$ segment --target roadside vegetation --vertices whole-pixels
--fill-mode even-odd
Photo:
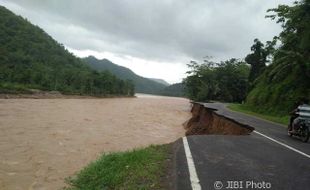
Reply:
[[[191,61],[187,77],[184,81],[186,91],[189,98],[196,101],[204,101],[215,100],[227,102],[232,102],[245,103],[241,105],[233,104],[229,108],[239,111],[245,112],[284,124],[288,124],[288,113],[298,106],[298,102],[303,99],[310,99],[310,10],[310,0],[302,0],[295,2],[292,6],[284,5],[280,5],[276,8],[267,10],[268,14],[266,18],[274,20],[282,26],[282,32],[271,40],[264,43],[258,39],[254,39],[254,44],[250,47],[251,52],[242,59],[231,59],[227,61],[217,62],[207,59],[202,63]]]
[[[221,62],[216,62],[209,60],[204,60],[204,64],[199,64],[193,60],[188,66],[191,70],[187,72],[189,75],[184,81],[185,87],[189,98],[196,101],[203,101],[216,100],[228,102],[240,102],[245,99],[247,90],[248,77],[250,68],[245,62],[235,59],[231,59],[227,61]]]
[[[296,107],[296,103],[301,99],[310,99],[310,15],[310,0],[302,0],[304,1],[295,2],[293,6],[281,5],[277,8],[268,10],[269,14],[266,17],[274,20],[281,25],[283,29],[278,36],[274,38],[272,42],[269,42],[269,45],[260,47],[266,52],[268,57],[272,58],[269,65],[264,68],[261,73],[250,85],[250,91],[247,96],[246,104],[260,111],[264,110],[268,113],[276,113],[280,115],[285,115]],[[278,48],[272,45],[279,44]]]
[[[282,116],[277,115],[279,114],[267,114],[255,112],[253,111],[254,109],[245,104],[230,103],[228,106],[228,108],[234,111],[240,112],[257,117],[267,120],[287,126],[289,122],[289,117],[288,115]]]
[[[81,190],[90,189],[94,190],[113,189],[143,190],[150,189],[165,189],[163,186],[163,177],[166,173],[167,167],[166,161],[168,157],[169,145],[161,145],[153,146],[153,145],[146,148],[131,151],[107,154],[102,155],[99,159],[91,163],[73,177],[70,177],[66,180],[69,187],[64,189],[71,190]]]

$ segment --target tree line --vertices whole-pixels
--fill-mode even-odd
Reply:
[[[248,78],[250,67],[243,62],[237,59],[231,59],[226,61],[220,62],[216,62],[206,59],[203,64],[199,64],[193,60],[188,66],[191,70],[186,73],[188,74],[187,78],[183,80],[188,97],[196,101],[201,101],[218,100],[230,102],[239,102],[243,101],[246,95],[248,84]]]

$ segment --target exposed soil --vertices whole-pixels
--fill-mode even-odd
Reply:
[[[231,119],[225,117],[216,113],[214,109],[207,108],[202,105],[198,103],[193,103],[193,106],[191,112],[193,117],[183,124],[183,125],[186,130],[186,135],[206,135],[210,134],[227,135],[247,135],[252,132],[254,128],[237,122]]]
[[[145,95],[137,98],[88,99],[0,99],[0,190],[39,189],[60,189],[65,185],[64,179],[78,171],[103,153],[127,150],[152,144],[162,144],[172,142],[185,134],[181,124],[190,117],[190,105],[188,100],[181,98],[158,97]]]

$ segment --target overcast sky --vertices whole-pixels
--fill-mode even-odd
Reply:
[[[191,60],[201,60],[206,56],[212,56],[217,60],[225,60],[231,58],[244,58],[249,51],[255,37],[264,42],[271,39],[281,31],[280,26],[273,21],[264,18],[267,9],[277,7],[278,4],[291,4],[292,0],[160,0],[41,0],[0,0],[0,4],[6,7],[15,13],[24,17],[42,28],[55,39],[76,55],[82,57],[93,55],[99,58],[107,58],[115,63],[129,68],[138,74],[146,77],[161,78],[171,83],[179,82],[185,77],[186,65]]]

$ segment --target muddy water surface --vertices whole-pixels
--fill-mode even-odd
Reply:
[[[90,99],[0,99],[0,190],[51,189],[61,189],[64,185],[64,179],[78,171],[104,152],[119,151],[155,144],[169,143],[185,135],[181,124],[190,117],[189,111],[190,105],[188,100],[180,98],[157,97],[138,94],[138,98]]]

